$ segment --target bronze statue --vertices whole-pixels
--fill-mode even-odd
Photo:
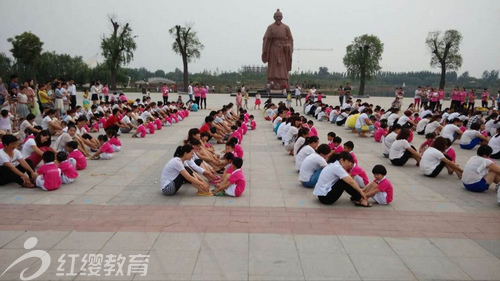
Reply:
[[[275,89],[280,90],[284,88],[289,89],[289,71],[291,71],[293,46],[293,38],[288,26],[281,22],[283,17],[279,9],[278,8],[274,15],[275,23],[269,25],[264,36],[263,41],[262,60],[264,63],[268,63],[267,72],[267,82],[271,89]]]

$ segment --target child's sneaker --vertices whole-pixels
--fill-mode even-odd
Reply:
[[[215,196],[226,196],[226,194],[224,190],[222,190],[218,192],[213,194]]]

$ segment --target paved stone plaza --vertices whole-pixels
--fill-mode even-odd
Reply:
[[[243,170],[248,184],[241,197],[198,197],[194,188],[184,185],[174,197],[161,195],[159,182],[162,169],[191,128],[200,126],[209,110],[201,110],[180,123],[163,129],[143,139],[134,139],[124,133],[121,137],[122,149],[111,161],[91,161],[75,183],[52,192],[45,192],[39,189],[25,189],[13,184],[0,187],[0,275],[14,261],[31,250],[43,250],[50,254],[52,261],[47,271],[36,280],[356,280],[419,280],[436,279],[461,280],[500,280],[500,211],[493,188],[480,195],[466,191],[458,178],[444,172],[436,178],[426,178],[412,160],[403,167],[394,167],[381,153],[381,145],[370,138],[362,139],[341,127],[325,122],[314,121],[321,141],[325,142],[328,131],[335,131],[344,141],[353,140],[358,161],[372,180],[371,169],[375,164],[384,164],[388,170],[388,177],[394,185],[394,201],[388,206],[375,205],[371,208],[355,208],[346,194],[332,206],[321,206],[311,190],[300,186],[292,157],[288,155],[258,110],[250,110],[257,120],[257,130],[247,132],[242,145],[245,152]],[[127,274],[128,259],[123,268],[125,276],[104,276],[103,267],[99,276],[90,276],[80,258],[87,254],[150,255],[146,277],[138,273]],[[39,259],[31,258],[19,263],[8,270],[0,280],[19,280],[19,274],[26,268],[25,276],[29,276],[41,267]],[[227,95],[208,95],[209,109],[215,109],[235,99]],[[458,165],[463,166],[475,152],[462,150],[455,144]],[[69,275],[71,260],[67,258],[64,266],[57,260],[63,255],[79,254],[74,265],[73,275]],[[388,107],[391,100],[387,98],[369,98],[368,102]],[[25,240],[35,236],[39,241],[33,249],[25,250]],[[412,144],[417,147],[424,141],[423,137],[415,135]],[[337,98],[328,97],[325,102],[338,104]],[[406,97],[403,107],[411,101]]]

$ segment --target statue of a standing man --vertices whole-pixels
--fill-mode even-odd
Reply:
[[[289,89],[289,71],[291,71],[293,46],[293,38],[290,30],[288,26],[281,22],[283,17],[282,14],[278,8],[274,15],[275,23],[269,25],[264,36],[263,41],[262,60],[264,63],[268,63],[267,72],[267,83],[271,85],[271,89],[276,89],[280,90],[285,88]]]

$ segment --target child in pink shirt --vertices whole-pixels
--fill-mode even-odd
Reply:
[[[387,172],[386,168],[382,165],[375,165],[372,171],[374,175],[375,180],[363,189],[364,195],[368,198],[373,198],[378,204],[385,205],[390,204],[393,200],[393,187],[389,180],[386,177]]]
[[[42,156],[44,163],[36,172],[40,175],[36,179],[36,186],[37,186],[46,191],[58,190],[62,183],[61,178],[61,171],[55,163],[54,164],[55,158],[55,153],[52,151],[45,151]]]
[[[95,118],[93,116],[91,119],[91,128],[90,132],[99,132],[100,128],[99,124]],[[86,129],[88,132],[88,127]]]
[[[387,123],[383,122],[377,130],[374,135],[374,140],[377,142],[381,142],[381,138],[387,134]]]
[[[119,152],[121,149],[121,142],[118,138],[117,133],[115,130],[108,130],[107,132],[107,136],[112,147],[114,152]]]
[[[310,119],[307,123],[307,126],[308,124],[310,130],[309,134],[310,138],[312,136],[318,136],[318,133],[315,127],[314,126],[314,122],[311,120]]]
[[[334,145],[333,141],[336,136],[337,135],[333,132],[329,132],[327,135],[328,145],[332,151],[333,149],[334,151]]]
[[[447,142],[447,143],[445,151],[445,155],[447,155],[451,158],[452,162],[456,162],[456,153],[453,147],[452,148],[452,143],[450,139],[446,138]]]
[[[66,149],[69,153],[68,157],[68,161],[78,170],[82,170],[86,168],[87,164],[86,158],[85,157],[82,152],[78,150],[78,143],[75,141],[71,141],[66,144]]]
[[[238,144],[238,140],[234,137],[229,139],[226,145],[229,145],[233,147],[234,154],[241,158],[243,158],[244,153],[242,147]]]
[[[369,181],[368,177],[366,173],[359,165],[355,164],[354,165],[352,169],[351,169],[349,173],[351,176],[360,187],[363,188],[368,185]]]
[[[233,137],[237,138],[239,143],[241,143],[242,139],[242,137],[238,130],[238,127],[236,125],[232,125],[231,128],[232,133],[230,137],[230,138]]]
[[[251,130],[255,130],[256,128],[256,123],[254,119],[254,116],[252,115],[249,116],[250,124],[249,126]]]
[[[61,151],[57,153],[56,158],[57,156],[57,161],[59,164],[59,168],[61,171],[61,180],[63,184],[66,184],[73,183],[76,178],[78,177],[78,173],[73,165],[67,160],[68,156],[69,155],[65,152]]]
[[[241,169],[243,163],[243,159],[237,157],[233,159],[231,166],[233,171],[227,174],[223,179],[220,184],[216,185],[216,186],[213,192],[215,196],[226,196],[239,197],[243,192],[245,188],[246,182],[245,178]]]
[[[150,118],[152,117],[148,117],[146,122],[145,124],[146,132],[149,134],[154,134],[155,132],[155,127],[152,119]]]
[[[339,154],[344,151],[344,147],[342,145],[342,139],[340,137],[336,136],[333,140],[333,146],[332,151],[333,149],[335,154]]]
[[[357,158],[354,153],[353,151],[354,147],[354,143],[352,141],[348,141],[344,143],[344,148],[343,148],[346,152],[350,153],[353,158],[354,163],[357,165],[358,163]]]
[[[429,133],[425,135],[426,141],[424,143],[423,142],[419,148],[419,153],[422,154],[424,153],[427,148],[431,147],[433,143],[436,136],[435,137],[435,133]]]
[[[99,141],[101,145],[99,149],[91,158],[93,160],[99,160],[97,159],[107,160],[111,159],[113,155],[113,149],[111,145],[108,141],[108,137],[105,135],[99,135],[98,137],[98,141]]]
[[[160,118],[155,118],[155,120],[153,122],[155,126],[156,130],[161,130],[162,128],[162,122]]]
[[[136,133],[131,136],[134,138],[144,138],[146,135],[147,134],[145,126],[142,124],[144,123],[142,119],[138,119],[137,121],[139,125],[136,130]]]

